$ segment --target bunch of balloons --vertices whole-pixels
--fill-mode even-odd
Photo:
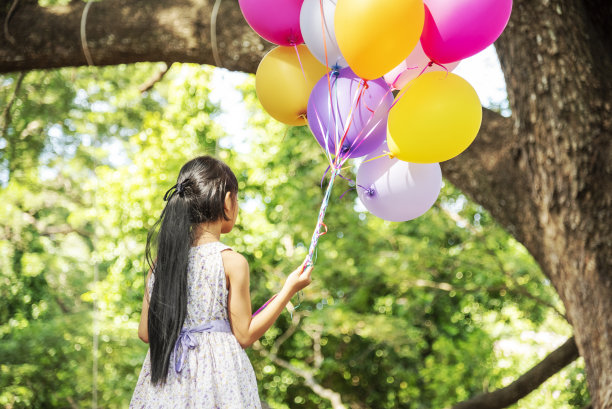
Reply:
[[[386,220],[403,221],[415,218],[427,211],[437,199],[441,185],[440,162],[453,158],[466,149],[476,137],[481,124],[482,110],[477,94],[467,81],[451,72],[461,60],[477,53],[493,43],[503,31],[510,17],[513,0],[238,0],[248,24],[265,39],[278,45],[263,58],[256,73],[256,91],[263,107],[273,118],[290,125],[308,125],[327,156],[332,170],[329,189],[347,159],[366,156],[358,170],[356,183],[359,197],[370,212]],[[318,228],[325,210],[323,206]]]

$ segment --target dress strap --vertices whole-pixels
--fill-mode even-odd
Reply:
[[[232,250],[232,248],[231,247],[224,244],[220,242],[218,242],[217,247],[218,251],[221,252],[228,249]]]

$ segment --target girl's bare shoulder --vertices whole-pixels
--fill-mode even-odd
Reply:
[[[222,256],[223,262],[226,272],[229,276],[236,275],[249,274],[249,267],[247,259],[241,254],[231,249],[229,249],[222,252]]]

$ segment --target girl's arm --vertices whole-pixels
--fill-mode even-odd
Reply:
[[[145,289],[144,293],[142,306],[141,317],[138,330],[138,336],[143,342],[148,343],[148,312],[149,308],[148,297],[149,292],[148,289],[148,285],[150,278],[151,274],[151,270],[149,270],[145,283]]]
[[[237,340],[243,348],[247,348],[262,336],[274,323],[294,294],[311,283],[311,275],[312,267],[306,268],[302,274],[302,266],[290,274],[282,289],[272,301],[256,316],[252,318],[249,282],[249,268],[247,260],[241,255],[233,251],[223,251],[222,255],[226,274],[229,280],[228,311],[232,330]]]

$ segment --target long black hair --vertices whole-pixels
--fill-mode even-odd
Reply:
[[[238,189],[236,176],[224,162],[209,156],[202,156],[191,160],[181,168],[176,185],[169,190],[164,197],[167,202],[160,217],[148,233],[145,254],[147,263],[152,270],[155,278],[149,305],[148,323],[151,369],[151,382],[155,384],[164,383],[167,377],[170,355],[184,322],[187,309],[187,271],[189,250],[193,243],[193,228],[196,224],[230,219],[224,209],[225,197],[229,191],[235,200]]]

